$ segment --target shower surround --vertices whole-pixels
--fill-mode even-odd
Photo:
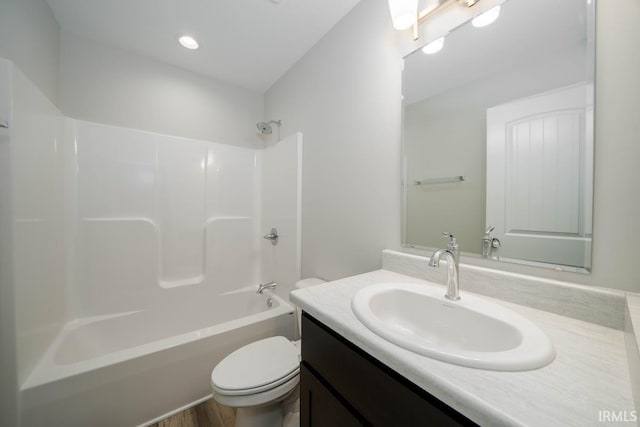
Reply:
[[[12,360],[16,371],[23,425],[139,425],[208,396],[210,369],[233,349],[259,338],[275,335],[294,336],[293,308],[277,294],[286,295],[300,275],[300,211],[302,134],[296,134],[263,149],[252,149],[85,122],[64,117],[11,62],[0,60],[0,87],[9,88],[10,131],[3,134],[2,161],[10,166],[0,173],[11,184],[0,188],[0,198],[4,204],[0,226],[11,228],[11,240],[0,248],[13,259],[11,277],[2,277],[3,309],[10,293],[15,301],[11,311],[3,311],[3,334],[12,333],[15,348],[3,347],[3,356],[13,350]],[[258,282],[278,281],[276,293],[254,294]],[[276,246],[261,238],[275,226],[281,238]]]
[[[75,283],[73,306],[79,317],[146,308],[170,307],[181,297],[206,298],[259,282],[261,221],[260,216],[261,157],[259,151],[70,120],[66,130],[71,142],[66,158],[71,159],[69,171],[70,205],[77,207],[73,220]]]

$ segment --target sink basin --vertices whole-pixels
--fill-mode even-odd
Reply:
[[[365,326],[377,335],[394,344],[416,353],[446,362],[475,368],[504,371],[518,371],[535,369],[547,365],[555,358],[555,350],[549,338],[532,322],[511,310],[472,295],[463,294],[459,301],[450,301],[444,298],[444,289],[413,283],[384,283],[369,286],[356,293],[351,302],[352,311]]]

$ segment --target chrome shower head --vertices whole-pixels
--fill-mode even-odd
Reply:
[[[276,120],[278,121],[271,121],[267,123],[265,122],[261,122],[257,123],[257,127],[259,131],[262,135],[268,135],[272,134],[272,129],[271,124],[276,124],[279,128],[281,124],[281,120]]]
[[[257,125],[257,127],[260,133],[264,135],[268,135],[272,134],[272,129],[270,125],[268,123],[264,122],[259,122]]]

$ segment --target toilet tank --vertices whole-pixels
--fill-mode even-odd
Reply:
[[[313,286],[327,282],[325,280],[318,278],[312,277],[297,281],[295,285],[295,289],[302,289],[311,286]],[[302,336],[301,335],[301,315],[302,311],[297,307],[296,308],[298,337]]]

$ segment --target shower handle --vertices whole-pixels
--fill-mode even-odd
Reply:
[[[276,228],[272,228],[269,234],[264,235],[263,238],[267,240],[270,240],[273,246],[274,245],[275,246],[277,244],[279,237],[278,233]]]

